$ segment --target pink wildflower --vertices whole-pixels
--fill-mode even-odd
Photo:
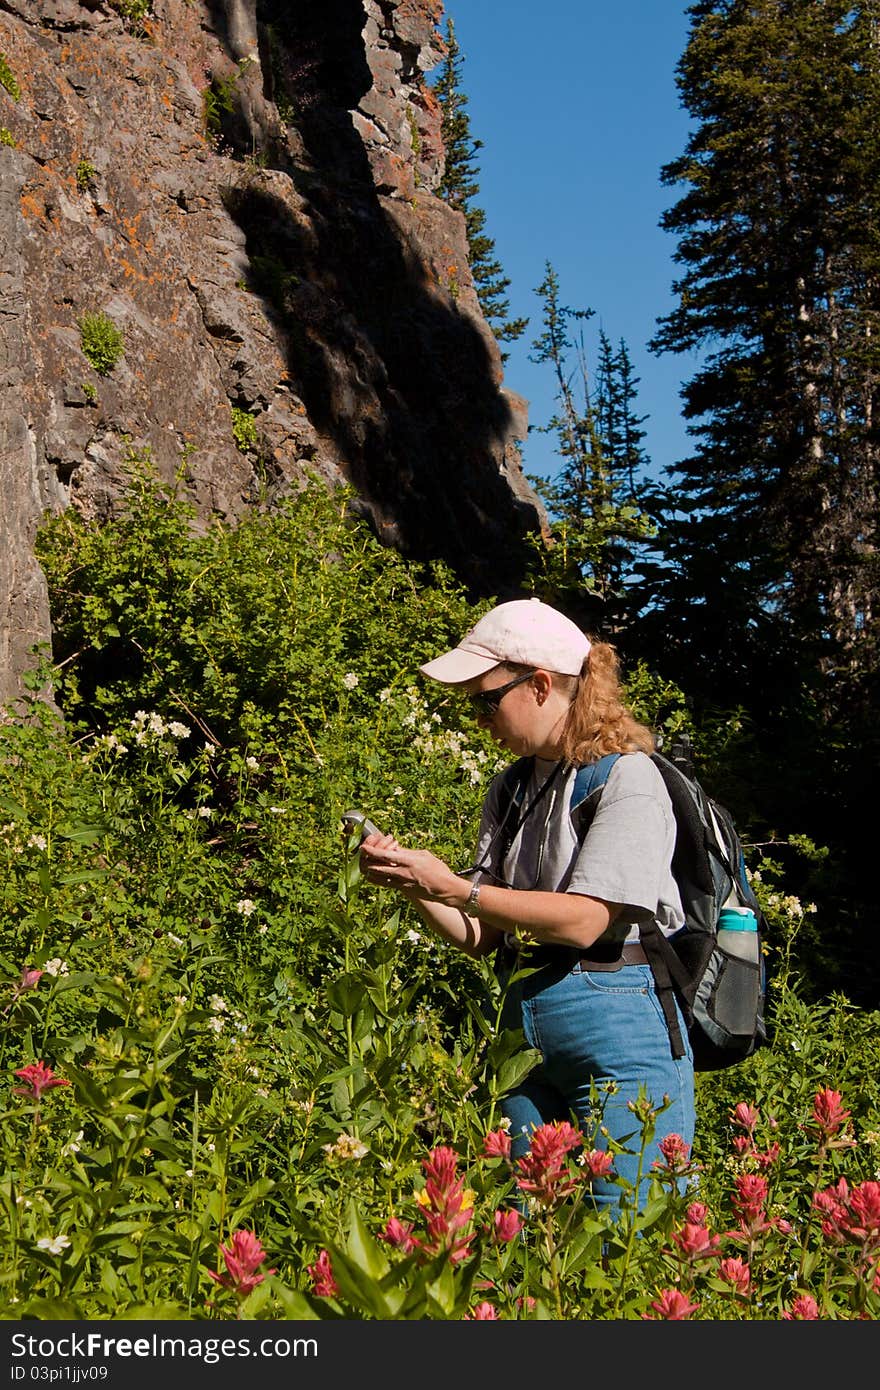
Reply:
[[[763,1218],[768,1191],[768,1180],[760,1175],[748,1174],[740,1174],[736,1179],[736,1194],[733,1198],[733,1204],[739,1216],[748,1223],[752,1223]]]
[[[836,1185],[814,1195],[813,1205],[826,1215],[826,1219],[822,1224],[822,1233],[829,1239],[839,1244],[850,1242],[863,1246],[866,1254],[880,1247],[880,1182],[868,1181],[854,1188],[851,1193],[845,1178],[840,1178]]]
[[[732,1145],[737,1154],[744,1155],[752,1152],[754,1148],[753,1139],[748,1135],[736,1135],[732,1141]]]
[[[744,1129],[748,1134],[752,1135],[760,1117],[759,1111],[745,1102],[740,1102],[735,1106],[730,1118],[734,1124]]]
[[[408,1254],[418,1245],[418,1241],[412,1236],[413,1224],[401,1222],[398,1218],[393,1217],[388,1220],[383,1231],[379,1233],[379,1238],[391,1245],[402,1250],[404,1254]]]
[[[700,1202],[694,1202],[689,1205],[686,1212],[686,1222],[696,1225],[704,1225],[708,1214],[708,1206]]]
[[[858,1218],[859,1226],[851,1225],[851,1229],[866,1237],[880,1233],[880,1183],[873,1181],[866,1181],[853,1190],[850,1202],[850,1211]]]
[[[314,1264],[307,1266],[307,1272],[312,1279],[314,1293],[320,1297],[335,1297],[339,1292],[339,1288],[333,1276],[332,1264],[329,1252],[322,1248]]]
[[[779,1141],[774,1141],[767,1150],[760,1152],[756,1150],[753,1153],[754,1160],[761,1169],[765,1170],[773,1165],[778,1158],[781,1151]]]
[[[504,1129],[499,1129],[487,1134],[484,1140],[483,1152],[486,1157],[492,1158],[499,1157],[505,1159],[509,1159],[511,1148],[511,1137]]]
[[[720,1279],[729,1284],[736,1293],[745,1296],[750,1292],[750,1266],[738,1257],[721,1259],[717,1272]]]
[[[14,1093],[28,1096],[36,1102],[40,1101],[43,1091],[59,1086],[68,1086],[70,1082],[55,1075],[51,1068],[45,1065],[41,1060],[15,1071],[14,1075],[20,1079],[24,1084],[13,1088]]]
[[[457,1154],[449,1147],[441,1146],[431,1151],[422,1165],[426,1176],[424,1191],[420,1203],[424,1210],[424,1217],[429,1239],[423,1243],[426,1254],[433,1255],[446,1250],[450,1262],[456,1263],[465,1258],[475,1237],[474,1231],[466,1235],[459,1234],[473,1219],[473,1206],[467,1206],[463,1180],[457,1177]]]
[[[830,1138],[839,1131],[850,1116],[850,1111],[843,1109],[841,1092],[825,1088],[817,1093],[814,1099],[812,1119],[805,1128],[816,1129],[824,1140]]]
[[[688,1164],[690,1147],[678,1133],[671,1133],[664,1136],[659,1142],[658,1146],[664,1162],[668,1171],[673,1174],[679,1174],[686,1171]],[[660,1160],[655,1160],[653,1167],[658,1168],[663,1166]]]
[[[720,1242],[720,1236],[710,1236],[708,1229],[704,1226],[686,1223],[681,1231],[673,1232],[671,1238],[685,1257],[690,1260],[716,1256]]]
[[[613,1168],[613,1155],[606,1151],[593,1149],[582,1155],[581,1163],[587,1172],[591,1181],[607,1176]]]
[[[680,1291],[673,1289],[665,1289],[650,1305],[656,1315],[656,1319],[665,1320],[685,1320],[699,1308],[700,1304],[690,1304],[685,1296]],[[647,1313],[642,1315],[643,1319],[654,1320],[651,1314]]]
[[[523,1191],[531,1193],[540,1204],[551,1205],[561,1201],[577,1188],[579,1180],[571,1175],[565,1161],[567,1153],[582,1144],[582,1135],[566,1121],[541,1125],[533,1132],[529,1152],[518,1160],[517,1165],[520,1175],[517,1179],[517,1185]]]
[[[36,988],[44,972],[40,969],[33,967],[24,967],[22,970],[21,979],[14,987],[13,991],[16,998],[22,994]]]
[[[797,1297],[793,1302],[790,1311],[782,1312],[782,1320],[819,1320],[819,1312],[817,1302],[812,1295],[804,1294]]]
[[[503,1210],[499,1209],[494,1212],[494,1230],[496,1238],[503,1242],[508,1242],[516,1238],[523,1226],[523,1219],[517,1211],[512,1209]]]
[[[266,1274],[275,1274],[275,1268],[261,1273],[256,1272],[268,1257],[259,1240],[252,1232],[241,1229],[232,1234],[229,1246],[219,1245],[219,1252],[226,1266],[226,1272],[208,1271],[209,1276],[221,1286],[235,1291],[240,1298],[244,1298],[265,1279]]]
[[[483,1301],[476,1305],[471,1313],[466,1315],[466,1319],[471,1320],[498,1320],[499,1316],[497,1311],[493,1305],[487,1301]]]

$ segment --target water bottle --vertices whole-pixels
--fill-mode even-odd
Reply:
[[[726,906],[720,910],[717,937],[719,946],[730,955],[755,963],[759,961],[759,952],[756,915],[751,908]]]

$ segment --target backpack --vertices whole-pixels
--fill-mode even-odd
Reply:
[[[669,793],[677,826],[672,871],[681,895],[686,923],[674,936],[666,938],[654,921],[640,926],[640,939],[648,960],[669,1032],[673,1057],[686,1053],[672,998],[678,999],[692,1047],[695,1071],[709,1071],[728,1067],[748,1057],[767,1040],[765,1017],[767,978],[762,945],[768,925],[746,875],[742,845],[730,813],[706,793],[694,776],[685,746],[679,744],[668,759],[657,751],[651,755]],[[579,768],[573,784],[569,811],[578,841],[583,840],[595,814],[607,777],[620,754],[612,753]],[[757,918],[757,962],[729,954],[717,941],[719,915],[723,906],[749,906]],[[506,770],[502,787],[502,815],[522,804],[531,769],[531,759],[521,759]]]

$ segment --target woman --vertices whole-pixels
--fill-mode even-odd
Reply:
[[[525,793],[517,806],[505,792],[505,773],[494,778],[483,806],[475,868],[459,875],[430,851],[405,849],[390,835],[370,835],[363,843],[360,860],[367,880],[400,889],[439,935],[475,958],[494,951],[508,986],[502,1023],[523,1028],[528,1044],[540,1050],[543,1060],[502,1104],[510,1125],[514,1158],[526,1151],[533,1129],[552,1120],[576,1120],[591,1147],[606,1148],[609,1135],[633,1151],[615,1155],[614,1169],[635,1188],[641,1141],[639,1121],[631,1109],[643,1087],[653,1106],[663,1108],[643,1158],[639,1202],[643,1204],[660,1139],[673,1132],[692,1145],[694,1125],[694,1081],[691,1051],[674,1060],[667,1026],[639,937],[639,924],[654,920],[665,935],[683,926],[681,902],[671,869],[676,827],[667,791],[651,758],[655,738],[627,709],[622,698],[614,648],[592,642],[562,613],[535,599],[501,603],[482,618],[455,648],[420,668],[425,675],[464,693],[481,723],[502,746],[524,759]],[[570,789],[578,766],[618,752],[587,833],[581,841],[570,813]],[[593,1191],[597,1205],[614,1208],[622,1195],[614,1181],[595,1181]],[[515,972],[517,962],[530,968],[526,975]]]

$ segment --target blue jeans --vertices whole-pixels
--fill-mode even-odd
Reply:
[[[640,1083],[655,1107],[668,1095],[671,1103],[657,1118],[654,1137],[641,1159],[642,1172],[637,1201],[642,1207],[648,1195],[652,1162],[659,1157],[659,1140],[674,1131],[691,1147],[695,1128],[693,1063],[689,1045],[686,1057],[673,1059],[668,1031],[649,965],[626,965],[615,971],[581,971],[580,963],[565,973],[555,966],[546,967],[509,985],[501,1021],[503,1027],[523,1029],[527,1044],[541,1051],[543,1060],[500,1105],[509,1121],[514,1159],[527,1152],[534,1127],[562,1119],[578,1123],[589,1148],[608,1149],[608,1135],[635,1152],[615,1154],[614,1170],[636,1188],[642,1140],[640,1122],[626,1104],[638,1099]],[[597,1208],[617,1209],[623,1190],[613,1181],[598,1179],[591,1186]],[[682,1037],[688,1037],[681,1019]]]

